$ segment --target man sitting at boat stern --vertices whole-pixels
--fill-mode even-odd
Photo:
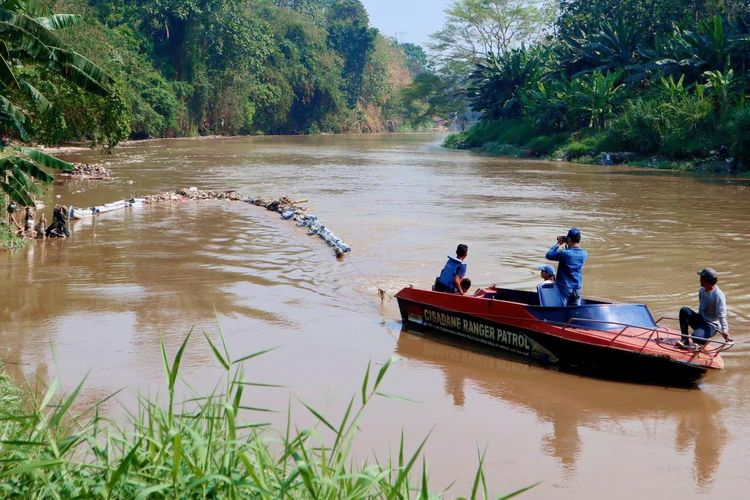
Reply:
[[[729,329],[727,319],[725,294],[717,287],[718,274],[713,268],[706,268],[697,273],[700,277],[700,286],[698,294],[700,311],[696,312],[688,307],[683,307],[679,312],[679,320],[683,341],[676,344],[680,347],[687,347],[691,345],[691,336],[689,332],[689,327],[693,329],[692,338],[696,344],[704,344],[717,333],[721,333],[726,341],[733,342],[729,335]]]
[[[461,286],[461,281],[466,275],[467,269],[467,265],[463,262],[468,254],[468,246],[464,244],[459,244],[456,250],[456,257],[448,256],[448,261],[442,270],[440,275],[436,280],[433,289],[434,291],[450,293],[457,293],[464,296],[465,292]]]
[[[581,233],[579,229],[572,227],[565,236],[557,236],[557,242],[546,254],[547,259],[559,262],[556,277],[556,282],[565,305],[570,306],[579,306],[581,302],[582,282],[582,270],[588,255],[587,251],[580,247]]]

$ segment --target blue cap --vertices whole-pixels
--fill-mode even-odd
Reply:
[[[548,264],[544,264],[546,265],[541,265],[537,268],[541,271],[543,271],[549,274],[554,276],[555,272],[554,267]]]
[[[579,238],[581,237],[581,233],[579,229],[575,227],[573,227],[568,231],[567,236],[569,238]]]
[[[704,268],[703,270],[697,273],[698,275],[711,281],[715,283],[718,279],[718,273],[712,268]]]

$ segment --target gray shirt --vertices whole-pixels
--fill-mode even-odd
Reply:
[[[730,333],[727,321],[726,304],[725,296],[718,286],[714,286],[713,290],[707,292],[702,286],[699,290],[699,313],[711,324],[726,334]]]

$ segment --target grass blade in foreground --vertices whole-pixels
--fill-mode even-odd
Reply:
[[[0,497],[7,498],[172,498],[317,498],[324,499],[357,498],[433,498],[441,496],[431,492],[425,458],[422,453],[427,437],[413,451],[406,454],[402,437],[397,459],[359,465],[351,453],[359,429],[361,415],[374,396],[395,359],[389,359],[372,380],[369,365],[361,387],[361,406],[354,403],[360,399],[353,396],[338,426],[309,404],[302,403],[315,417],[323,432],[313,429],[293,430],[290,417],[285,431],[272,433],[265,425],[239,423],[240,411],[251,406],[242,402],[244,386],[242,360],[248,360],[263,353],[252,354],[231,362],[229,352],[221,353],[215,344],[209,345],[225,374],[226,391],[222,394],[192,395],[181,404],[174,403],[175,387],[190,335],[186,335],[170,364],[165,344],[161,343],[169,400],[165,407],[143,395],[137,399],[137,407],[120,425],[103,419],[95,407],[90,421],[85,422],[71,413],[81,389],[79,384],[69,396],[57,394],[58,380],[53,379],[42,399],[30,398],[34,412],[26,415],[18,389],[0,373],[0,434]],[[484,461],[481,454],[471,499],[487,495],[482,468]],[[523,493],[534,485],[509,494],[506,499]],[[423,463],[421,470],[413,470],[420,457]]]

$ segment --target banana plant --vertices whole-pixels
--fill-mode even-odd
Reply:
[[[622,82],[622,72],[612,72],[604,74],[597,71],[589,75],[584,75],[571,80],[569,88],[560,96],[567,101],[572,114],[579,116],[586,126],[601,130],[605,128],[608,120],[621,106],[625,99],[625,86]]]
[[[644,55],[650,58],[659,75],[685,75],[689,83],[699,81],[706,71],[715,71],[726,72],[732,67],[736,69],[744,69],[750,66],[750,34],[747,27],[727,20],[719,16],[701,21],[693,30],[678,28],[672,36],[657,41],[654,51],[644,51]]]
[[[0,153],[0,189],[14,202],[23,206],[35,207],[34,196],[44,194],[38,183],[51,183],[54,179],[49,170],[57,170],[67,172],[74,168],[71,164],[32,148],[22,147],[7,148]]]
[[[560,44],[556,45],[554,49],[562,71],[570,77],[575,77],[596,72],[603,73],[627,68],[633,81],[645,78],[645,69],[641,55],[640,48],[646,34],[636,25],[630,24],[620,18],[612,22],[604,20],[600,25],[598,30],[587,32],[580,30],[576,36],[568,35],[562,35]]]
[[[32,84],[20,76],[18,69],[31,66],[59,75],[66,80],[92,93],[103,96],[109,96],[114,82],[102,69],[81,55],[71,50],[56,36],[55,31],[79,24],[81,20],[79,16],[66,14],[54,14],[38,0],[0,0],[0,131],[3,137],[14,136],[24,142],[29,140],[27,128],[30,118],[23,106],[23,102],[32,102],[40,113],[48,110],[53,104]],[[5,147],[0,139],[0,188],[10,200],[25,206],[34,206],[33,196],[42,193],[38,183],[50,182],[53,178],[47,170],[71,170],[72,165],[36,150],[25,147]]]
[[[520,48],[509,50],[498,56],[491,53],[487,56],[486,61],[476,65],[476,69],[470,76],[471,86],[466,90],[473,110],[480,112],[486,117],[492,119],[507,118],[520,116],[523,110],[522,103],[522,97],[524,89],[528,82],[537,82],[545,72],[544,62],[536,50]]]

